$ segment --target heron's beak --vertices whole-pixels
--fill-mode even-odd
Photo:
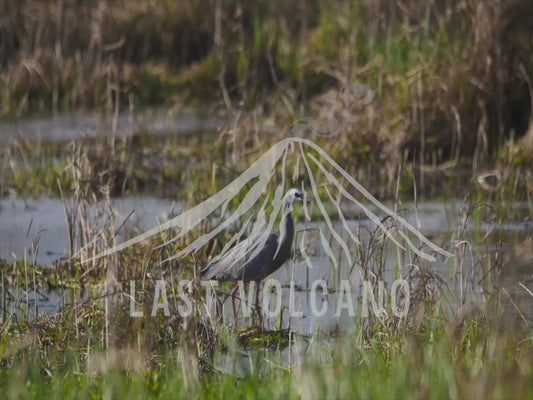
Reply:
[[[311,196],[306,196],[306,199],[307,203],[312,202],[316,201],[315,200],[315,198]]]

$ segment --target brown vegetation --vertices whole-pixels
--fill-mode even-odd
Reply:
[[[328,0],[251,2],[210,0],[190,1],[83,1],[79,0],[17,1],[1,0],[0,5],[0,115],[21,115],[36,111],[66,111],[76,109],[103,109],[111,113],[121,109],[167,104],[192,104],[205,100],[214,101],[231,114],[252,109],[260,118],[272,117],[278,127],[288,126],[303,115],[313,115],[313,107],[324,94],[353,82],[368,85],[376,94],[374,101],[358,111],[359,121],[344,126],[338,151],[346,160],[364,150],[372,163],[393,169],[405,155],[424,163],[465,158],[473,160],[474,166],[498,152],[508,139],[522,136],[529,129],[531,104],[528,82],[533,72],[533,5],[527,0],[483,1],[464,0],[427,2],[422,0],[392,1],[361,0],[354,2]],[[345,107],[338,101],[331,104],[331,115]]]

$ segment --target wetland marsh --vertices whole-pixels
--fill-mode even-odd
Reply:
[[[533,394],[533,57],[533,8],[528,0],[427,2],[416,0],[397,2],[366,0],[347,2],[331,0],[250,2],[232,1],[4,1],[0,1],[0,382],[5,398],[455,398],[531,398]],[[200,277],[202,267],[243,239],[278,227],[280,196],[291,187],[301,188],[317,200],[309,206],[294,205],[295,235],[289,260],[270,277],[272,285],[260,293],[264,324],[245,308],[256,300],[249,284],[239,294],[235,319],[230,298],[234,283],[220,283],[211,293]]]

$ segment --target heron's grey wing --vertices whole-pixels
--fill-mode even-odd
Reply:
[[[230,250],[221,258],[212,262],[202,272],[202,279],[213,279],[222,281],[231,280],[242,280],[246,281],[257,280],[261,280],[271,272],[272,261],[276,253],[278,245],[278,239],[277,235],[270,233],[266,233],[257,237],[249,238],[241,242]]]
[[[203,269],[201,273],[202,279],[210,279],[225,280],[224,278],[228,273],[235,261],[236,256],[246,250],[250,246],[251,238],[247,238],[236,245],[228,251],[223,255],[217,258],[211,262]]]

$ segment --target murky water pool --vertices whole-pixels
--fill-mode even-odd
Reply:
[[[295,245],[295,256],[270,277],[280,283],[279,299],[281,314],[265,319],[265,327],[272,330],[289,328],[298,334],[309,335],[318,330],[325,332],[355,332],[357,319],[352,316],[362,314],[363,281],[372,277],[363,273],[365,269],[372,272],[381,271],[385,291],[390,291],[395,280],[419,276],[421,270],[432,273],[451,288],[452,298],[446,300],[454,304],[461,304],[485,295],[481,283],[484,272],[476,264],[481,258],[494,256],[505,245],[511,258],[515,247],[533,234],[533,224],[527,220],[506,221],[503,225],[488,221],[467,225],[462,238],[457,230],[461,226],[466,205],[460,201],[448,202],[429,201],[417,204],[407,203],[402,205],[402,216],[430,239],[452,252],[458,241],[468,241],[468,245],[453,258],[438,257],[435,263],[420,262],[408,252],[401,251],[386,240],[377,245],[376,227],[369,219],[347,219],[349,230],[357,233],[362,245],[353,251],[354,257],[350,266],[341,256],[336,264],[325,252],[317,233],[324,228],[324,222],[305,222],[303,218],[297,218],[295,244],[299,243],[303,234],[307,235],[305,252],[310,258],[311,268],[301,256],[299,246]],[[41,198],[33,200],[0,199],[0,257],[6,260],[21,260],[26,255],[28,261],[51,266],[58,259],[68,256],[69,236],[63,203],[60,199]],[[180,205],[172,201],[149,197],[129,197],[112,200],[112,204],[119,241],[147,230],[181,212]],[[533,271],[526,267],[505,271],[507,290],[515,296],[514,301],[528,319],[533,319],[533,298],[526,290],[533,291]],[[36,291],[32,289],[10,294],[13,305],[25,304],[30,312],[55,312],[65,301],[65,295],[60,291]],[[495,241],[476,241],[473,237],[474,228],[478,235],[483,236],[495,231],[504,232],[509,238],[509,244]],[[222,296],[224,320],[230,323],[234,320],[231,303],[227,294]],[[237,300],[239,325],[249,327],[252,318],[243,316],[243,305]],[[269,309],[275,311],[278,303],[277,291],[273,288],[267,296]],[[328,236],[334,254],[342,254],[342,249]],[[341,221],[333,221],[333,228],[341,233]],[[429,290],[439,290],[435,279]],[[389,304],[384,308],[387,313],[394,312]],[[517,208],[527,208],[527,204],[515,204]],[[249,295],[250,287],[245,287],[245,295]],[[346,215],[350,215],[350,208],[345,208]],[[324,284],[313,286],[317,280]],[[95,205],[94,214],[99,206]]]
[[[502,223],[495,220],[468,221],[464,219],[468,205],[459,200],[440,201],[405,202],[400,205],[387,204],[433,242],[455,254],[452,258],[437,257],[436,263],[423,262],[408,251],[402,251],[376,234],[376,225],[369,220],[360,218],[360,211],[348,203],[342,206],[348,228],[359,236],[360,248],[350,248],[353,258],[349,263],[342,255],[343,251],[330,235],[325,237],[333,253],[341,255],[336,263],[325,251],[322,241],[317,232],[328,232],[323,222],[306,222],[298,218],[294,257],[270,277],[280,283],[279,295],[281,314],[265,318],[265,327],[271,330],[288,329],[300,335],[307,336],[317,332],[354,332],[362,314],[363,282],[379,272],[386,291],[390,292],[397,279],[416,279],[422,275],[434,277],[428,281],[425,290],[444,296],[452,308],[486,296],[484,281],[487,271],[480,270],[480,264],[491,265],[485,261],[503,255],[506,269],[499,274],[514,307],[518,307],[524,318],[533,319],[533,275],[532,244],[533,224],[530,218],[507,219]],[[213,118],[197,118],[191,110],[184,110],[174,115],[158,111],[136,115],[122,114],[116,119],[89,114],[61,115],[50,118],[29,118],[22,120],[0,121],[0,141],[12,141],[16,139],[57,141],[73,139],[82,135],[90,137],[109,134],[124,135],[139,131],[157,134],[189,134],[205,130],[213,130],[220,124]],[[63,203],[58,199],[42,197],[35,199],[0,199],[0,258],[9,261],[20,260],[52,267],[56,261],[69,255],[69,231]],[[173,201],[147,196],[113,199],[111,206],[114,215],[118,242],[156,226],[182,211],[180,204]],[[67,289],[9,288],[3,297],[9,304],[8,311],[23,310],[30,319],[40,313],[52,314],[72,300],[72,294]],[[224,321],[234,323],[231,302],[228,296],[230,286],[221,286]],[[516,203],[511,206],[518,216],[531,216],[531,204]],[[251,326],[251,318],[243,316],[243,305],[238,301],[238,325]],[[266,294],[266,307],[273,310],[277,305],[277,291]],[[298,244],[304,233],[307,237],[306,251],[312,267],[303,258]],[[333,229],[343,233],[342,221],[333,221]],[[96,218],[100,205],[95,204],[88,213]],[[445,295],[440,291],[438,282],[443,283],[448,290]],[[384,311],[392,313],[391,305],[387,304]],[[291,353],[283,353],[283,357],[292,357]],[[318,280],[324,284],[314,286]]]
[[[56,260],[69,256],[69,233],[64,203],[59,199],[43,197],[35,199],[0,199],[0,258],[10,261],[21,260],[25,257],[29,263],[52,266]],[[181,211],[181,205],[175,201],[148,197],[125,197],[111,200],[111,208],[114,214],[118,240],[123,240],[126,234],[130,234],[146,230],[155,226]],[[89,210],[89,215],[94,217],[103,205],[95,203]],[[65,207],[71,207],[68,200]]]
[[[170,133],[187,134],[207,130],[214,130],[219,125],[216,119],[196,116],[192,109],[183,109],[178,112],[174,113],[156,109],[142,113],[130,114],[121,114],[115,119],[111,116],[106,116],[99,114],[82,113],[37,117],[26,117],[20,120],[16,119],[0,121],[0,141],[8,142],[18,139],[51,141],[70,140],[80,136],[89,137],[97,137],[103,135],[109,135],[114,132],[118,136],[139,132],[148,132],[154,135]]]

